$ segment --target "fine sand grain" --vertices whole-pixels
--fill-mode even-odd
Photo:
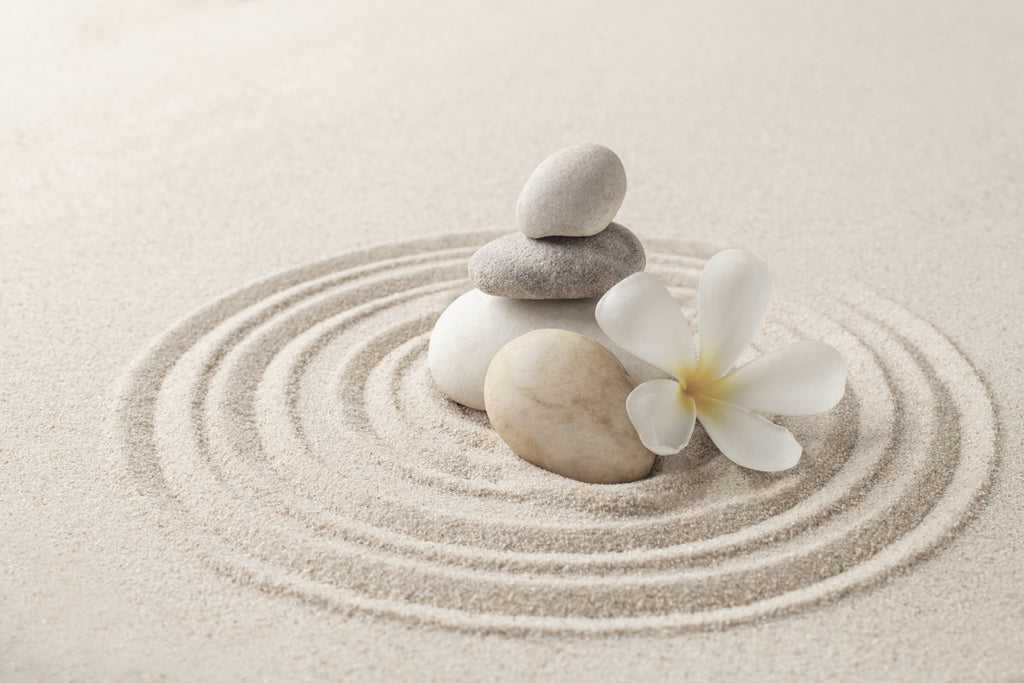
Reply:
[[[1024,259],[1024,33],[1019,2],[649,2],[382,2],[161,0],[155,3],[10,0],[0,23],[0,681],[495,680],[1007,681],[1024,675],[1024,319],[1020,292]],[[630,189],[615,219],[643,240],[650,270],[667,283],[692,321],[698,272],[717,248],[744,247],[768,263],[776,293],[766,323],[745,360],[799,338],[838,346],[850,363],[848,392],[832,412],[780,419],[805,448],[800,465],[777,475],[741,470],[720,455],[700,430],[683,456],[660,459],[647,480],[604,487],[564,479],[518,460],[488,426],[486,415],[446,401],[432,384],[425,360],[430,328],[448,303],[471,287],[466,265],[475,248],[514,229],[516,197],[534,167],[554,150],[589,141],[609,146],[623,159]]]

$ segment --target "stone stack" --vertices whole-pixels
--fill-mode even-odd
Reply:
[[[588,144],[561,149],[541,163],[526,182],[516,206],[517,231],[493,241],[479,249],[469,260],[469,274],[477,288],[456,299],[440,317],[431,335],[428,357],[429,367],[437,385],[452,400],[475,409],[485,410],[484,381],[489,363],[506,343],[528,332],[552,327],[579,333],[612,350],[637,382],[662,375],[617,347],[599,329],[593,313],[599,297],[618,281],[645,268],[646,258],[642,243],[626,228],[612,221],[627,192],[625,170],[616,153],[600,145]]]

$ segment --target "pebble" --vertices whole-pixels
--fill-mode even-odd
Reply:
[[[583,237],[596,234],[605,229],[614,218],[624,199],[627,185],[624,167],[618,156],[608,148],[595,144],[586,144],[561,149],[545,159],[533,172],[522,189],[516,208],[516,223],[519,230],[528,237],[567,236]]]
[[[488,367],[496,353],[508,342],[530,331],[545,328],[555,328],[574,331],[596,341],[615,352],[637,383],[667,375],[615,346],[597,325],[594,312],[598,299],[552,300],[547,301],[510,299],[492,296],[475,289],[459,297],[442,313],[431,333],[428,351],[428,366],[436,384],[446,396],[460,404],[480,410],[485,410],[484,382]]]
[[[485,389],[488,417],[497,432],[520,457],[544,469],[584,482],[608,484],[636,481],[648,475],[656,457],[642,444],[626,412],[626,398],[634,386],[616,356],[601,345],[583,336],[563,330],[543,329],[520,336],[504,346],[493,359],[486,376]]]
[[[491,295],[524,299],[555,299],[586,298],[599,296],[625,277],[645,268],[646,258],[642,244],[632,232],[617,223],[612,223],[607,229],[591,237],[554,237],[534,240],[521,233],[511,233],[485,244],[470,258],[468,266],[469,274],[477,288]]]

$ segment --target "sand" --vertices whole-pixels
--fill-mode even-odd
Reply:
[[[812,6],[672,5],[489,9],[454,2],[331,9],[326,3],[171,3],[143,12],[112,1],[92,9],[19,3],[0,34],[0,102],[0,238],[0,679],[655,679],[1009,680],[1024,673],[1023,389],[1019,267],[1024,255],[1021,209],[1024,31],[1013,5]],[[780,419],[805,447],[800,466],[778,475],[744,471],[727,462],[700,431],[684,456],[660,459],[651,478],[631,484],[595,487],[561,478],[517,459],[488,426],[485,415],[445,401],[431,381],[425,358],[430,327],[447,304],[470,287],[465,265],[475,249],[512,228],[518,190],[538,162],[556,148],[587,141],[605,143],[622,157],[631,185],[618,219],[645,242],[649,265],[691,314],[699,268],[719,247],[746,247],[769,263],[777,295],[748,358],[796,339],[820,339],[841,349],[851,365],[847,396],[827,415]]]

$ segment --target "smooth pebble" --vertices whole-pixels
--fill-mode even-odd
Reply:
[[[594,312],[598,299],[553,300],[541,301],[507,299],[488,295],[475,288],[457,298],[440,316],[431,333],[428,350],[428,366],[436,384],[444,394],[457,403],[480,410],[485,410],[484,385],[487,369],[495,354],[508,342],[532,330],[547,328],[571,330],[596,341],[615,352],[637,383],[667,375],[614,345],[596,323]]]
[[[634,386],[617,358],[603,346],[581,335],[562,330],[542,329],[521,336],[505,345],[495,356],[486,375],[485,394],[490,423],[516,454],[539,467],[583,482],[609,484],[635,481],[649,474],[656,456],[642,444],[626,412],[626,398]]]
[[[628,229],[613,222],[607,229],[591,237],[554,237],[534,240],[520,233],[512,233],[489,242],[472,255],[468,264],[469,274],[477,288],[491,295],[524,299],[555,299],[586,298],[599,296],[625,277],[644,269],[646,262],[645,251],[639,239]]]
[[[519,230],[528,237],[567,236],[582,237],[597,234],[609,225],[623,202],[627,187],[626,175],[622,162],[612,150],[597,144],[585,144],[562,149],[549,156],[536,168],[523,187],[516,206],[516,223]]]

